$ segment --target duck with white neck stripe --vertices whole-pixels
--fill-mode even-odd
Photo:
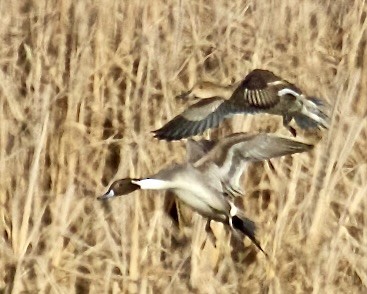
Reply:
[[[258,248],[265,253],[255,235],[256,228],[254,223],[243,214],[233,203],[232,198],[242,193],[239,180],[248,162],[262,161],[277,157],[303,152],[312,149],[312,145],[264,133],[257,134],[237,133],[215,141],[203,140],[199,141],[189,140],[187,144],[188,159],[186,163],[173,165],[160,171],[156,174],[148,177],[139,179],[125,178],[113,182],[107,192],[97,199],[103,200],[128,194],[139,189],[150,190],[171,190],[183,202],[208,219],[208,223],[212,220],[229,225],[233,230],[238,231],[249,237]]]

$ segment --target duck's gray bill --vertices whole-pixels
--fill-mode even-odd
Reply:
[[[107,193],[101,196],[97,197],[98,200],[103,200],[114,197],[115,195],[113,190],[109,190]]]
[[[189,90],[189,91],[181,93],[181,94],[176,96],[175,98],[178,99],[185,99],[191,94],[191,90]]]

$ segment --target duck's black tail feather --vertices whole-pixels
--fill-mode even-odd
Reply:
[[[232,217],[232,222],[233,228],[238,230],[242,232],[244,235],[248,236],[251,240],[258,248],[260,250],[267,256],[266,252],[263,250],[261,246],[259,241],[255,238],[256,227],[254,222],[247,218],[241,218],[235,215],[233,216]]]

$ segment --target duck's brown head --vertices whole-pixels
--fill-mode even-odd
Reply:
[[[188,91],[176,96],[177,99],[185,99],[196,98],[203,99],[218,96],[226,98],[229,98],[233,91],[233,85],[230,85],[226,86],[220,85],[207,81],[202,81],[204,82],[199,82],[197,83]]]
[[[114,197],[125,195],[130,193],[140,188],[140,186],[131,182],[135,179],[128,178],[124,178],[126,179],[121,179],[114,182],[111,185],[107,192],[103,195],[97,198],[98,200],[102,200]]]

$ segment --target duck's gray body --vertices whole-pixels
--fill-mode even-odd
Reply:
[[[209,172],[204,173],[194,167],[192,163],[185,163],[187,164],[176,165],[161,171],[157,174],[145,179],[134,182],[141,187],[148,188],[155,185],[156,189],[165,189],[170,190],[176,194],[179,199],[194,209],[203,216],[217,221],[224,222],[228,221],[228,217],[230,214],[231,206],[228,200],[224,198],[222,184],[219,177]]]

